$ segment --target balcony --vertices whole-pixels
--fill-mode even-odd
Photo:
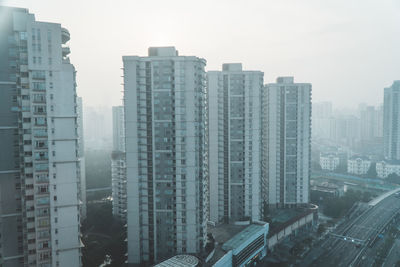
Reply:
[[[62,48],[62,57],[64,58],[68,55],[70,54],[70,48],[67,46],[63,47]]]
[[[70,39],[70,35],[69,31],[65,28],[61,28],[62,42],[63,44],[67,43]]]

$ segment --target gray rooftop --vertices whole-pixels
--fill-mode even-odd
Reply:
[[[248,226],[243,230],[234,236],[229,240],[223,244],[222,249],[226,251],[233,250],[239,247],[244,242],[258,232],[264,230],[264,226],[252,224]]]

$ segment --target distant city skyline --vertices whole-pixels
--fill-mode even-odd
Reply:
[[[122,77],[121,55],[146,55],[148,46],[163,46],[172,45],[180,48],[181,54],[199,56],[207,60],[206,70],[217,70],[223,62],[242,62],[250,70],[262,70],[265,74],[264,83],[274,82],[276,76],[295,76],[298,82],[311,82],[313,86],[313,101],[332,101],[336,108],[350,107],[354,101],[376,105],[383,102],[382,90],[392,84],[393,80],[399,80],[397,63],[400,58],[400,29],[399,2],[394,0],[374,1],[319,1],[313,0],[304,2],[282,1],[264,1],[254,0],[249,2],[229,1],[203,1],[201,5],[196,5],[192,2],[179,0],[130,2],[123,1],[101,2],[72,0],[61,8],[58,1],[40,0],[33,1],[21,0],[0,0],[0,4],[28,8],[39,20],[52,21],[61,21],[70,31],[72,37],[71,41],[72,59],[78,71],[77,76],[78,92],[83,98],[84,104],[90,106],[106,106],[121,105]]]

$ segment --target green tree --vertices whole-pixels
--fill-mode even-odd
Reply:
[[[325,224],[319,224],[317,232],[319,236],[320,235],[324,232],[325,232],[326,228]]]
[[[388,175],[386,179],[389,182],[393,183],[400,184],[400,178],[397,174],[393,173],[392,173]]]
[[[311,164],[312,170],[315,171],[321,171],[322,169],[320,163],[316,161],[312,161]]]
[[[338,166],[336,167],[335,172],[340,173],[347,173],[347,164],[343,162],[340,162]]]
[[[371,178],[376,178],[377,176],[376,167],[376,163],[371,163],[369,170],[367,172],[366,177]]]

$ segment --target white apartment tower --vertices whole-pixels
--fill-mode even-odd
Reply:
[[[201,252],[206,242],[206,226],[208,211],[208,157],[207,100],[205,66],[206,60],[193,56],[179,56],[174,47],[150,47],[148,57],[123,56],[124,70],[124,92],[127,187],[127,208],[128,264],[139,264],[156,262],[174,255],[184,253],[195,254]]]
[[[210,171],[209,197],[210,205],[210,220],[214,222],[227,222],[238,221],[248,218],[255,220],[262,220],[264,199],[263,194],[264,185],[261,175],[261,115],[263,80],[263,71],[244,71],[240,63],[233,64],[223,64],[222,71],[208,71],[207,76],[209,99],[209,149]]]
[[[77,121],[78,143],[78,155],[80,166],[80,171],[78,177],[78,186],[80,187],[79,194],[79,198],[81,202],[80,207],[80,214],[82,219],[85,219],[87,214],[86,191],[86,182],[85,161],[84,148],[83,117],[83,106],[82,97],[77,97]]]
[[[396,80],[391,87],[384,89],[384,126],[383,130],[384,142],[384,154],[386,159],[393,160],[400,160],[400,80]]]
[[[116,106],[112,108],[113,128],[113,149],[111,157],[112,190],[113,206],[112,210],[114,215],[124,222],[126,221],[127,200],[126,193],[126,172],[125,149],[125,138],[124,115],[124,106]]]
[[[69,32],[59,24],[36,21],[34,15],[29,13],[27,9],[4,7],[0,6],[1,27],[0,32],[0,185],[0,262],[2,266],[81,266],[81,243],[80,239],[79,190],[80,164],[78,156],[78,144],[75,70],[68,57],[69,48],[65,45],[70,38]]]
[[[309,202],[309,184],[311,153],[311,84],[305,83],[294,83],[293,77],[278,77],[276,83],[266,85],[264,93],[264,122],[263,131],[264,153],[263,157],[264,161],[263,172],[267,182],[267,196],[269,207],[289,207],[301,204],[305,204]]]

